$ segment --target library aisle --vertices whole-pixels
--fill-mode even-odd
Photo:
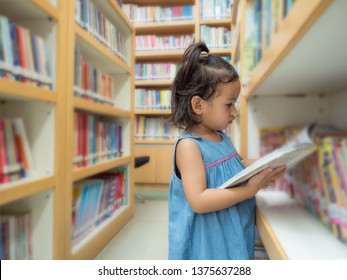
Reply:
[[[168,200],[144,200],[144,202],[136,201],[135,206],[135,216],[104,248],[95,258],[95,260],[167,260],[168,252]]]

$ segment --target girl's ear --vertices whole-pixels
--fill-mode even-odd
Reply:
[[[194,112],[195,113],[198,115],[201,115],[202,113],[202,104],[203,100],[198,96],[194,96],[191,100],[191,105]]]

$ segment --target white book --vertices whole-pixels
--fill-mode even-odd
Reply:
[[[288,169],[292,167],[301,161],[312,153],[317,149],[317,145],[313,143],[310,136],[313,134],[314,124],[312,124],[301,131],[295,139],[291,140],[286,144],[261,158],[253,163],[218,187],[218,188],[222,189],[237,186],[246,182],[252,177],[257,174],[269,167],[273,169],[282,165],[286,165]]]

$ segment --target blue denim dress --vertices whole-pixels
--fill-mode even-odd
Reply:
[[[189,205],[185,196],[181,180],[176,167],[174,158],[174,168],[171,179],[169,194],[169,259],[181,259],[179,260],[192,259],[196,260],[219,259],[225,260],[229,259],[241,260],[254,258],[255,226],[255,197],[244,201],[223,210],[201,214],[195,213]],[[178,141],[185,138],[189,138],[195,141],[199,146],[205,166],[207,184],[208,188],[216,188],[244,168],[236,151],[228,136],[221,132],[222,141],[218,142],[212,142],[203,138],[197,134],[188,132],[184,132],[177,141],[175,147],[175,152]]]

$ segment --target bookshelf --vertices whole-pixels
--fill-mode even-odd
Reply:
[[[93,259],[99,252],[132,217],[134,212],[133,193],[134,158],[133,153],[133,94],[132,89],[134,85],[134,29],[116,2],[112,0],[102,1],[90,1],[103,16],[105,25],[106,20],[110,31],[111,25],[115,26],[124,46],[128,50],[124,53],[115,47],[114,41],[110,42],[101,38],[96,33],[92,34],[76,22],[75,7],[79,1],[35,0],[20,1],[20,9],[15,1],[0,1],[0,8],[3,16],[42,38],[46,47],[46,58],[50,67],[50,86],[42,87],[0,76],[0,119],[22,118],[23,120],[33,161],[32,167],[34,175],[8,183],[0,183],[0,216],[2,220],[7,212],[13,211],[31,214],[31,256],[27,257],[33,259]],[[100,174],[117,171],[126,174],[124,189],[126,196],[122,197],[122,205],[100,224],[93,224],[93,228],[78,244],[73,244],[72,239],[73,189],[75,184]],[[76,121],[75,117],[77,113],[83,113],[106,125],[116,124],[122,127],[121,136],[121,152],[95,154],[94,157],[100,156],[103,160],[95,160],[88,158],[90,164],[77,168],[74,164],[76,149]],[[90,95],[104,101],[103,97],[88,92],[89,96],[82,98],[75,96],[75,46],[78,46],[83,57],[90,67],[96,67],[98,72],[109,76],[112,83],[112,105],[91,100]]]
[[[192,40],[186,40],[183,46],[172,49],[170,45],[167,47],[143,51],[136,49],[136,63],[168,63],[179,64],[182,58],[185,49],[189,42],[202,39],[202,27],[212,28],[214,34],[218,28],[222,30],[227,29],[230,33],[232,24],[231,11],[229,8],[230,13],[226,17],[223,13],[226,9],[222,5],[218,11],[218,16],[214,15],[201,18],[203,8],[199,0],[164,1],[160,0],[145,1],[129,0],[123,2],[123,8],[127,10],[126,14],[131,18],[133,13],[140,15],[139,17],[144,18],[148,15],[156,20],[145,22],[139,22],[135,21],[134,24],[137,36],[155,35],[157,39],[163,36],[168,36],[172,35],[177,36],[186,36],[193,35]],[[171,161],[173,153],[173,145],[176,137],[168,139],[147,139],[135,136],[135,156],[150,156],[150,161],[145,165],[135,170],[135,182],[136,188],[147,189],[160,188],[166,190],[169,183],[172,169],[172,165]],[[149,10],[154,7],[161,7],[162,9],[185,5],[192,6],[191,17],[186,18],[179,20],[164,20],[156,18]],[[135,80],[135,88],[149,90],[170,90],[174,75],[168,79],[149,79]],[[171,108],[158,109],[156,108],[135,108],[135,117],[158,118],[163,118],[168,119],[171,113]],[[231,57],[231,45],[229,41],[228,45],[220,46],[214,46],[210,48],[211,52],[226,57]],[[209,9],[209,5],[213,5],[215,1],[204,1],[205,5],[204,12]],[[135,8],[124,7],[131,4],[137,6]],[[213,7],[214,12],[219,7]],[[174,132],[177,136],[180,132]],[[216,42],[211,42],[210,45],[214,44]],[[204,38],[209,38],[206,34]],[[211,34],[210,38],[215,38]],[[219,37],[228,37],[219,35]]]
[[[132,111],[133,97],[134,57],[133,53],[134,41],[134,29],[116,2],[109,0],[107,1],[92,1],[95,10],[102,14],[99,20],[105,27],[93,26],[93,19],[85,26],[75,14],[75,3],[71,2],[68,7],[69,39],[68,57],[67,108],[67,129],[68,133],[67,142],[68,152],[66,156],[66,175],[67,179],[65,225],[65,250],[67,259],[92,259],[114,236],[127,222],[134,214],[133,193],[133,170],[134,166],[133,147],[133,122]],[[124,191],[127,196],[126,201],[106,219],[98,225],[80,241],[72,242],[71,232],[73,205],[73,188],[87,178],[108,172],[117,170],[120,168],[126,169],[128,178]],[[75,95],[76,91],[74,77],[76,73],[75,54],[75,47],[79,48],[83,59],[92,67],[96,67],[100,72],[108,75],[113,84],[113,92],[110,98],[111,104],[101,103]],[[75,121],[76,115],[82,113],[93,120],[87,124],[93,126],[93,122],[98,122],[97,129],[101,128],[104,133],[100,134],[95,141],[100,143],[92,144],[92,150],[90,150],[90,137],[88,141],[89,153],[100,156],[96,159],[89,159],[87,165],[80,167],[72,165],[76,155],[76,138],[79,138]],[[104,139],[108,137],[106,132],[113,123],[123,131],[114,131],[109,133],[121,136],[122,147],[116,156],[102,154],[104,149],[94,150],[106,146],[106,152],[113,149],[109,143],[105,143]],[[96,28],[100,28],[101,38],[94,34]],[[76,223],[76,231],[80,230]],[[103,85],[106,89],[108,84]],[[83,19],[83,9],[81,18]]]
[[[260,43],[257,47],[261,54],[259,61],[254,63],[247,61],[250,53],[247,38],[249,34],[250,27],[247,17],[257,5],[257,1],[240,1],[240,30],[238,43],[240,50],[239,64],[243,83],[239,124],[239,142],[242,156],[251,158],[259,156],[259,146],[254,144],[259,140],[259,129],[269,127],[283,127],[289,125],[305,125],[314,121],[324,124],[330,124],[346,130],[346,113],[344,109],[346,105],[347,83],[344,77],[347,72],[346,56],[347,38],[343,31],[346,21],[345,12],[347,7],[345,1],[329,1],[321,0],[311,1],[295,0],[286,17],[278,21],[277,33],[272,33],[269,45],[265,48]],[[310,214],[286,194],[276,191],[263,191],[257,195],[257,228],[271,259],[346,259],[347,245],[336,239],[330,231],[314,216]],[[323,256],[318,251],[324,252]]]
[[[56,2],[38,1],[22,1],[20,10],[13,1],[0,1],[0,8],[4,17],[21,27],[42,38],[46,47],[48,63],[51,71],[51,89],[2,77],[0,79],[1,119],[18,117],[23,120],[32,156],[32,167],[33,175],[29,177],[8,183],[0,184],[0,217],[6,212],[31,212],[31,242],[31,257],[28,250],[22,258],[45,259],[59,259],[64,257],[64,252],[60,246],[63,240],[63,236],[60,229],[63,228],[63,221],[58,214],[65,210],[61,200],[64,195],[65,176],[59,174],[62,161],[64,160],[64,143],[58,146],[57,135],[65,139],[65,123],[66,119],[64,105],[65,101],[64,90],[64,76],[62,75],[64,51],[65,47],[61,43],[65,33],[65,23],[61,20],[62,16],[60,7]],[[60,118],[60,122],[55,121]]]

